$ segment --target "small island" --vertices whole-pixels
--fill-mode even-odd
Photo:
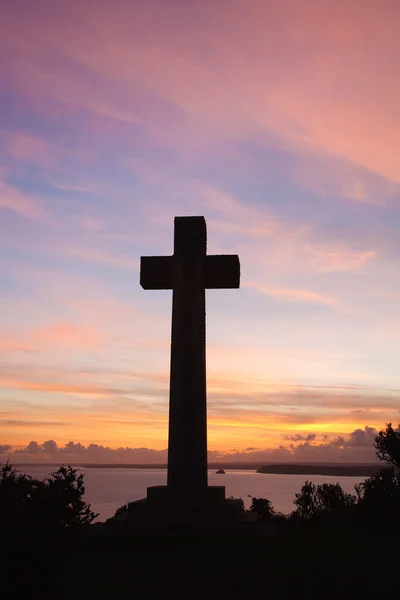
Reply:
[[[217,470],[215,474],[224,474],[224,475],[226,474],[224,470],[225,469],[219,468],[221,469]]]

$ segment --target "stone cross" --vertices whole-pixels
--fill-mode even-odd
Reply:
[[[207,230],[204,217],[175,217],[174,254],[170,256],[141,257],[140,285],[145,289],[158,290],[164,289],[173,290],[170,376],[169,431],[168,452],[168,487],[177,489],[183,487],[207,488],[207,426],[206,403],[206,357],[205,290],[220,288],[240,288],[240,264],[238,255],[206,255]]]

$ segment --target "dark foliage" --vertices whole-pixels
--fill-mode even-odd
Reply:
[[[354,495],[345,493],[339,483],[335,484],[329,484],[325,483],[321,485],[315,486],[312,482],[306,481],[301,489],[300,493],[296,494],[294,502],[296,509],[292,515],[295,519],[312,520],[330,520],[343,518],[356,503],[357,499]]]
[[[270,521],[272,517],[276,514],[273,506],[272,505],[271,501],[265,498],[259,498],[253,497],[250,507],[250,511],[256,512],[259,520],[264,521]]]
[[[375,440],[375,445],[376,453],[379,459],[386,462],[394,467],[400,468],[400,424],[397,429],[393,429],[392,424],[388,423],[385,429],[380,431]]]
[[[242,498],[236,498],[232,496],[227,498],[227,499],[231,501],[234,501],[236,505],[236,509],[240,511],[240,512],[244,512],[245,511],[245,507],[244,502]]]
[[[76,540],[78,535],[97,515],[91,511],[90,505],[84,503],[83,496],[85,491],[82,474],[78,475],[76,470],[70,467],[62,467],[44,480],[35,479],[28,475],[19,473],[8,464],[4,464],[0,469],[0,535],[3,547],[8,549],[2,567],[14,576],[8,580],[12,585],[12,593],[21,594],[28,589],[30,594],[37,593],[44,594],[43,586],[51,572],[65,554],[71,543]]]
[[[74,531],[92,522],[97,515],[91,511],[90,506],[82,499],[85,491],[82,473],[78,475],[77,470],[70,467],[61,467],[44,480],[35,479],[25,474],[20,474],[7,463],[0,470],[0,528],[5,529],[12,529],[23,534],[28,534],[30,530],[35,532],[40,531],[42,536],[49,534],[53,537],[61,533]]]
[[[129,504],[125,504],[121,506],[116,510],[114,516],[118,516],[128,511],[129,509]]]
[[[357,511],[357,518],[364,524],[380,526],[386,524],[392,527],[400,525],[400,476],[396,474],[394,468],[380,470],[378,474],[369,478],[356,486],[356,491],[358,496]]]

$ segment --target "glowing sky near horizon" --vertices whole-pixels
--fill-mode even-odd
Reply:
[[[378,427],[400,420],[400,72],[400,4],[395,0],[172,0],[12,1],[0,7],[0,443],[18,446],[50,440],[165,449],[167,438],[169,352],[171,293],[143,291],[139,284],[139,256],[172,253],[174,215],[205,215],[208,227],[208,252],[240,254],[242,289],[207,292],[207,307],[209,448],[222,450],[275,447],[297,433],[334,437],[364,426]]]

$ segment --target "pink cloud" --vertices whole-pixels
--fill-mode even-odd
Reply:
[[[334,5],[330,2],[313,3],[292,1],[285,5],[255,0],[251,12],[244,1],[233,1],[228,12],[213,4],[202,4],[200,20],[188,9],[159,5],[155,11],[149,6],[118,2],[119,8],[106,2],[94,12],[84,9],[76,2],[41,13],[27,11],[26,19],[20,19],[20,11],[9,9],[4,16],[5,36],[10,58],[9,67],[18,77],[18,84],[32,96],[46,94],[69,105],[89,108],[100,116],[129,123],[143,123],[156,136],[158,128],[171,144],[178,142],[187,149],[187,131],[211,139],[217,134],[237,138],[261,131],[276,134],[282,141],[308,151],[340,157],[380,173],[388,179],[399,181],[398,134],[395,117],[399,101],[399,87],[396,76],[399,41],[395,26],[398,9],[392,2],[379,7],[375,2],[354,1],[350,4]],[[157,99],[169,103],[186,117],[170,125]],[[77,16],[82,24],[78,31],[74,24]],[[61,75],[58,65],[62,59],[65,66]]]
[[[316,304],[321,304],[329,306],[336,306],[338,301],[334,298],[325,295],[301,289],[279,288],[277,287],[260,285],[247,281],[243,281],[242,285],[260,292],[266,295],[272,296],[281,300],[291,302],[308,302]]]
[[[310,262],[315,265],[320,272],[343,271],[352,270],[356,269],[374,259],[379,255],[375,250],[366,250],[360,251],[350,248],[344,244],[336,245],[330,245],[310,245],[307,249],[310,255]]]
[[[117,267],[115,268],[131,271],[138,271],[139,263],[139,259],[135,258],[116,255],[106,251],[94,248],[75,248],[67,248],[64,250],[65,254],[69,255],[78,259],[96,263],[108,266]]]
[[[38,221],[46,220],[48,216],[47,212],[43,207],[40,201],[22,192],[17,188],[0,179],[0,209],[6,210],[14,213],[20,216],[31,220]]]
[[[99,346],[100,341],[104,341],[104,334],[97,329],[91,328],[73,323],[64,323],[52,323],[51,325],[39,328],[28,333],[35,342],[41,344],[49,344],[53,346],[62,346],[92,348]]]
[[[6,145],[10,156],[17,162],[28,162],[28,163],[52,165],[54,167],[57,163],[54,152],[55,148],[48,143],[43,138],[22,132],[15,131],[6,136],[3,132],[2,140]]]
[[[341,240],[328,242],[322,238],[321,234],[311,223],[297,224],[271,215],[265,207],[248,206],[242,198],[237,198],[221,189],[197,182],[189,193],[197,197],[200,211],[206,210],[209,214],[209,230],[217,233],[220,238],[226,236],[231,240],[232,234],[240,237],[242,247],[240,255],[253,264],[264,264],[282,270],[326,273],[336,271],[356,270],[379,256],[377,250],[370,248],[358,249]]]

